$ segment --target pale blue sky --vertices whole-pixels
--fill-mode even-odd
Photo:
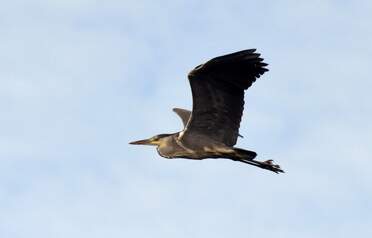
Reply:
[[[181,237],[266,237],[300,238],[315,237],[372,237],[372,226],[372,155],[371,63],[372,59],[372,3],[368,1],[168,1],[97,1],[81,0],[29,1],[13,0],[0,5],[0,238],[52,238]],[[240,132],[246,137],[238,142],[239,147],[255,150],[261,159],[273,158],[286,170],[286,174],[278,175],[243,164],[224,160],[189,161],[185,160],[166,160],[159,157],[153,148],[129,146],[130,141],[181,129],[181,122],[170,109],[174,107],[191,108],[191,95],[186,75],[195,66],[212,57],[248,48],[257,48],[270,65],[270,71],[255,83],[246,94],[246,108]]]

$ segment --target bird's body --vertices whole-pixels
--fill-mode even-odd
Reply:
[[[161,138],[161,142],[157,148],[159,155],[166,158],[185,158],[198,160],[208,158],[217,158],[223,156],[223,153],[234,152],[229,147],[225,146],[221,143],[216,142],[214,143],[207,143],[197,144],[193,142],[189,143],[185,141],[179,139],[181,133],[177,133]],[[205,138],[205,141],[208,141],[208,138]]]
[[[283,172],[278,165],[273,164],[271,160],[261,162],[253,159],[258,155],[255,152],[234,147],[237,141],[239,135],[239,128],[244,106],[244,91],[250,87],[254,81],[262,75],[267,69],[264,67],[267,66],[255,51],[255,49],[241,51],[227,55],[214,58],[204,64],[198,66],[190,72],[188,76],[192,90],[193,100],[193,112],[183,109],[178,108],[172,109],[178,114],[182,120],[185,128],[179,132],[171,134],[161,134],[146,140],[132,142],[131,144],[139,144],[156,145],[159,155],[166,158],[182,158],[199,160],[209,158],[225,158],[249,164],[278,173]]]

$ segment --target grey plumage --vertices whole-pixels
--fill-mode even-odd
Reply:
[[[184,128],[186,126],[191,115],[191,111],[185,109],[177,108],[173,108],[173,110],[181,119],[183,123]]]

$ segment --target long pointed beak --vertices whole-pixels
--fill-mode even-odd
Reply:
[[[152,145],[151,140],[147,139],[143,140],[140,140],[131,142],[128,144],[137,145]]]

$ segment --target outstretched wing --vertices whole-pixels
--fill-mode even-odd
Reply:
[[[183,124],[185,128],[191,115],[191,111],[185,109],[177,108],[173,108],[173,110],[181,119],[183,123]]]
[[[261,54],[254,53],[256,49],[250,49],[214,58],[204,64],[198,66],[189,73],[188,77],[192,91],[193,101],[193,108],[191,117],[185,129],[181,135],[182,140],[190,142],[195,138],[209,138],[229,146],[235,145],[238,137],[241,118],[244,107],[244,90],[248,89],[263,73],[269,70],[264,67],[268,65],[259,56]]]

